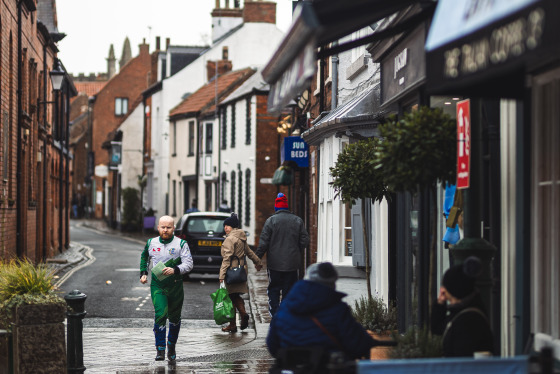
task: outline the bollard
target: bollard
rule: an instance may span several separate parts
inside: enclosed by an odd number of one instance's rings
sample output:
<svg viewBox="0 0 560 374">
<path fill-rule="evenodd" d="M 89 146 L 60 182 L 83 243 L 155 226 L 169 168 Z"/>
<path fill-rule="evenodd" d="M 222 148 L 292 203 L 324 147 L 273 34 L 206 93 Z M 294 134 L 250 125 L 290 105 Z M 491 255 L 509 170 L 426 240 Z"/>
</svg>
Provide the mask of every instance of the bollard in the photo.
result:
<svg viewBox="0 0 560 374">
<path fill-rule="evenodd" d="M 83 325 L 82 321 L 86 314 L 85 309 L 85 301 L 87 296 L 78 290 L 74 290 L 64 296 L 69 309 L 67 312 L 67 363 L 68 373 L 83 373 L 86 369 L 83 363 L 83 341 L 82 337 Z"/>
</svg>

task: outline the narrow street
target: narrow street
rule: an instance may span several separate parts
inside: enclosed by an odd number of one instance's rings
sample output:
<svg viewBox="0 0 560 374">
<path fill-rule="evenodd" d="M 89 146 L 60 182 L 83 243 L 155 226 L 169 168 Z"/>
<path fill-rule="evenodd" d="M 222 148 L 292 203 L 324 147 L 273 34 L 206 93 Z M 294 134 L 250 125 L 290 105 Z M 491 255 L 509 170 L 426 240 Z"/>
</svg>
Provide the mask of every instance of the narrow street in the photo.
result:
<svg viewBox="0 0 560 374">
<path fill-rule="evenodd" d="M 153 337 L 153 310 L 148 285 L 142 285 L 138 280 L 139 259 L 143 244 L 141 239 L 134 239 L 85 227 L 81 221 L 72 221 L 71 228 L 72 247 L 68 250 L 82 256 L 80 262 L 68 267 L 59 274 L 58 286 L 64 295 L 73 290 L 78 290 L 87 295 L 85 306 L 87 314 L 83 322 L 84 364 L 88 373 L 253 373 L 267 373 L 272 361 L 264 342 L 268 325 L 251 321 L 249 329 L 232 335 L 223 333 L 212 318 L 212 302 L 209 296 L 218 286 L 217 275 L 196 275 L 184 283 L 185 295 L 182 317 L 182 327 L 177 348 L 177 359 L 175 365 L 168 365 L 167 361 L 154 362 L 155 352 Z M 248 303 L 253 310 L 254 303 Z"/>
</svg>

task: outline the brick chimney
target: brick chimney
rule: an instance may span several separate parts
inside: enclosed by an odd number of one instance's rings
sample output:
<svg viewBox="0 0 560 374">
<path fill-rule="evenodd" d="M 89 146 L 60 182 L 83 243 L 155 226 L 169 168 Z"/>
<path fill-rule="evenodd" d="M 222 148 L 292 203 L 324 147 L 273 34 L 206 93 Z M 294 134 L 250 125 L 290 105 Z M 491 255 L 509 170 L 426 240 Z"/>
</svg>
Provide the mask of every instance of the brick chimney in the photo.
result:
<svg viewBox="0 0 560 374">
<path fill-rule="evenodd" d="M 140 55 L 149 55 L 149 44 L 146 44 L 146 42 L 144 38 L 143 41 L 139 46 Z"/>
<path fill-rule="evenodd" d="M 219 60 L 218 63 L 218 76 L 220 76 L 232 70 L 232 62 L 228 60 Z M 208 61 L 207 64 L 207 80 L 209 81 L 211 80 L 215 77 L 216 73 L 216 61 Z"/>
<path fill-rule="evenodd" d="M 243 15 L 243 19 L 245 23 L 269 23 L 276 24 L 276 3 L 269 1 L 253 1 L 246 0 L 244 4 Z"/>
</svg>

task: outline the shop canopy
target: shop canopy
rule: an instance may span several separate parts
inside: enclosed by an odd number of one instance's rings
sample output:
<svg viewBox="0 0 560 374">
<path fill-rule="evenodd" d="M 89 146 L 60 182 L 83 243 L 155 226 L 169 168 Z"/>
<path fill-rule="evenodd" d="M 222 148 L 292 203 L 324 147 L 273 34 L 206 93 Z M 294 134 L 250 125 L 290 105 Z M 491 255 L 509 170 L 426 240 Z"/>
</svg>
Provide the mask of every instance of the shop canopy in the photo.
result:
<svg viewBox="0 0 560 374">
<path fill-rule="evenodd" d="M 398 29 L 390 30 L 375 34 L 374 39 L 366 38 L 339 46 L 327 46 L 332 42 L 370 25 L 408 6 L 420 3 L 427 4 L 429 9 L 435 2 L 430 0 L 317 0 L 312 2 L 308 1 L 300 1 L 294 12 L 292 25 L 276 52 L 263 70 L 263 79 L 272 85 L 269 97 L 268 110 L 272 113 L 279 113 L 289 101 L 307 86 L 311 77 L 315 74 L 317 54 L 317 48 L 324 47 L 319 53 L 319 57 L 324 57 L 344 51 L 403 31 L 404 27 L 410 27 L 410 23 L 419 22 L 420 16 L 404 24 L 399 25 Z"/>
<path fill-rule="evenodd" d="M 302 134 L 302 138 L 311 145 L 316 145 L 326 136 L 332 134 L 339 137 L 344 136 L 360 138 L 365 137 L 379 136 L 377 127 L 379 120 L 384 115 L 379 111 L 380 103 L 380 84 L 377 85 L 363 92 L 344 104 L 322 117 L 314 121 L 313 126 Z"/>
</svg>

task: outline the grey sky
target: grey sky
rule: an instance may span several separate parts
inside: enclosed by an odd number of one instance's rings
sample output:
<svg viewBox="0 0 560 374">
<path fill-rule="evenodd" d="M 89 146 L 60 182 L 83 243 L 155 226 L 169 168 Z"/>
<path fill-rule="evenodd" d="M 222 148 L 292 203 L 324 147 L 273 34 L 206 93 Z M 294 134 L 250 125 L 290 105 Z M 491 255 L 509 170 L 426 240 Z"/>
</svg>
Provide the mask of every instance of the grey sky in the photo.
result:
<svg viewBox="0 0 560 374">
<path fill-rule="evenodd" d="M 57 0 L 58 30 L 68 35 L 58 43 L 60 51 L 59 56 L 69 72 L 74 74 L 83 73 L 97 73 L 106 71 L 106 61 L 111 43 L 114 45 L 116 60 L 120 59 L 124 41 L 127 35 L 131 43 L 133 57 L 138 54 L 138 46 L 144 38 L 150 45 L 150 51 L 154 50 L 156 36 L 160 36 L 163 47 L 166 38 L 171 38 L 171 45 L 203 45 L 209 43 L 211 32 L 211 12 L 215 5 L 215 0 Z M 286 33 L 291 23 L 292 0 L 277 0 L 277 26 Z"/>
</svg>

